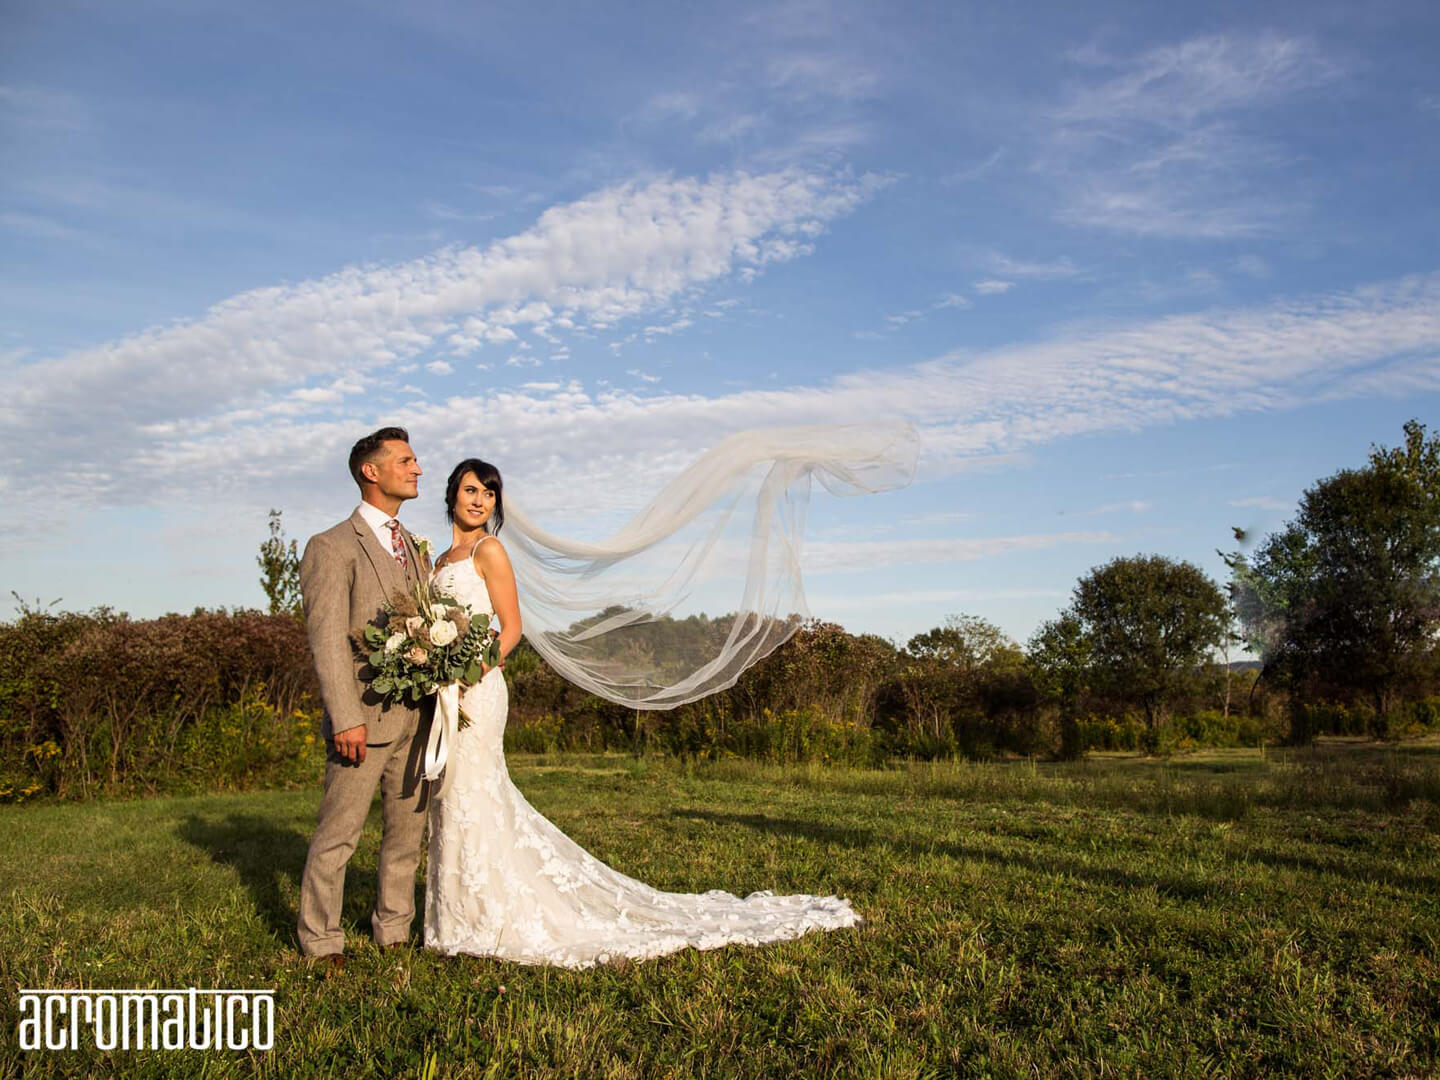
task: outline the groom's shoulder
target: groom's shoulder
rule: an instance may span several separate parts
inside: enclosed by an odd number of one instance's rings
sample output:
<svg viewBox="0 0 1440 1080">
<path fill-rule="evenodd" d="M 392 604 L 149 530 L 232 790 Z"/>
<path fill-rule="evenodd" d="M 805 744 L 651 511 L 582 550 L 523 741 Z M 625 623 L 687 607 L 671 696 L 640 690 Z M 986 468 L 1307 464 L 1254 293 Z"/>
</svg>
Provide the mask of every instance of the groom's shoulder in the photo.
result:
<svg viewBox="0 0 1440 1080">
<path fill-rule="evenodd" d="M 355 526 L 349 517 L 332 526 L 313 535 L 307 542 L 307 548 L 322 549 L 331 549 L 355 537 Z"/>
</svg>

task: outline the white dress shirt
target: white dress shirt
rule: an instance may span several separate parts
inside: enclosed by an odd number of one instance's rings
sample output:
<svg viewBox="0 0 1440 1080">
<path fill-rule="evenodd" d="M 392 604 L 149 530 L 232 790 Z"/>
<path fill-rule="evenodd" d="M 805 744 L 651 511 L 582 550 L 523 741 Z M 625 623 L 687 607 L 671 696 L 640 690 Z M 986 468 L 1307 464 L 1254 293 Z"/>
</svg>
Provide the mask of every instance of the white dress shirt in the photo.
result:
<svg viewBox="0 0 1440 1080">
<path fill-rule="evenodd" d="M 383 511 L 369 503 L 362 501 L 358 508 L 359 513 L 371 527 L 383 550 L 389 553 L 393 553 L 392 536 L 388 523 L 392 520 L 399 520 L 388 515 Z"/>
</svg>

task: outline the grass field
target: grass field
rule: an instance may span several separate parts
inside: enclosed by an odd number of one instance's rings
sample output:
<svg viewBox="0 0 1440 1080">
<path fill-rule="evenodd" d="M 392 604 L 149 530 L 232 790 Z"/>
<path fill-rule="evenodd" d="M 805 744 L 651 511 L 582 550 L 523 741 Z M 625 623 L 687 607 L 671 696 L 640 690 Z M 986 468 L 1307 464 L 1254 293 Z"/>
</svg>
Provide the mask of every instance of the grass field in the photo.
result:
<svg viewBox="0 0 1440 1080">
<path fill-rule="evenodd" d="M 1118 757 L 1073 764 L 936 764 L 873 772 L 720 763 L 701 768 L 613 757 L 516 757 L 512 773 L 533 803 L 600 858 L 661 888 L 833 892 L 850 897 L 868 920 L 863 927 L 758 949 L 736 947 L 578 973 L 432 956 L 419 949 L 381 955 L 364 936 L 373 895 L 378 814 L 352 863 L 345 896 L 350 965 L 342 980 L 327 980 L 294 949 L 294 907 L 318 790 L 0 808 L 0 974 L 6 983 L 0 1075 L 418 1077 L 429 1065 L 438 1077 L 1429 1076 L 1440 1066 L 1440 743 L 1393 748 L 1334 744 L 1305 752 L 1222 752 L 1164 762 Z M 189 987 L 275 987 L 278 1007 L 276 1049 L 262 1054 L 18 1052 L 16 987 Z"/>
</svg>

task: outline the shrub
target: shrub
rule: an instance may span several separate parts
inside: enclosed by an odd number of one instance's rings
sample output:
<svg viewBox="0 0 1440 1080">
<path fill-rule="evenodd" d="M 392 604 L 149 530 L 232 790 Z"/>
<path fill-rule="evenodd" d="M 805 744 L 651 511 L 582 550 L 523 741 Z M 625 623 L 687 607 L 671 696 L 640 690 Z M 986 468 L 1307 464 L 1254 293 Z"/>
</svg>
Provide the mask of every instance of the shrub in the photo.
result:
<svg viewBox="0 0 1440 1080">
<path fill-rule="evenodd" d="M 262 704 L 279 717 L 307 716 L 317 708 L 314 677 L 303 627 L 291 616 L 201 611 L 136 622 L 104 611 L 87 616 L 49 616 L 28 612 L 15 623 L 0 627 L 6 651 L 0 693 L 5 721 L 0 740 L 0 776 L 13 794 L 32 792 L 35 784 L 65 797 L 84 797 L 99 791 L 160 790 L 171 784 L 196 785 L 195 754 L 203 757 L 209 744 L 194 742 L 199 730 L 235 739 L 264 738 L 272 748 L 274 719 L 262 720 L 255 711 Z M 258 767 L 254 747 L 235 747 L 225 750 L 227 766 L 217 768 L 212 780 L 221 787 L 240 782 Z M 38 751 L 52 745 L 59 754 Z M 230 714 L 225 724 L 215 717 Z"/>
</svg>

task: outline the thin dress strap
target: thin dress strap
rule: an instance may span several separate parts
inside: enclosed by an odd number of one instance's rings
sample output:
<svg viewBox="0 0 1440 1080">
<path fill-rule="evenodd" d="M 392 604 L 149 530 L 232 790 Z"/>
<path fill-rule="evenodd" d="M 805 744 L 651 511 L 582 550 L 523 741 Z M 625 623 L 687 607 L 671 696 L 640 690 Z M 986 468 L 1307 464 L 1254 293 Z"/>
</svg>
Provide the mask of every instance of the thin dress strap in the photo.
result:
<svg viewBox="0 0 1440 1080">
<path fill-rule="evenodd" d="M 486 533 L 472 545 L 468 557 L 473 560 L 479 548 L 486 540 L 496 538 L 491 534 Z"/>
</svg>

